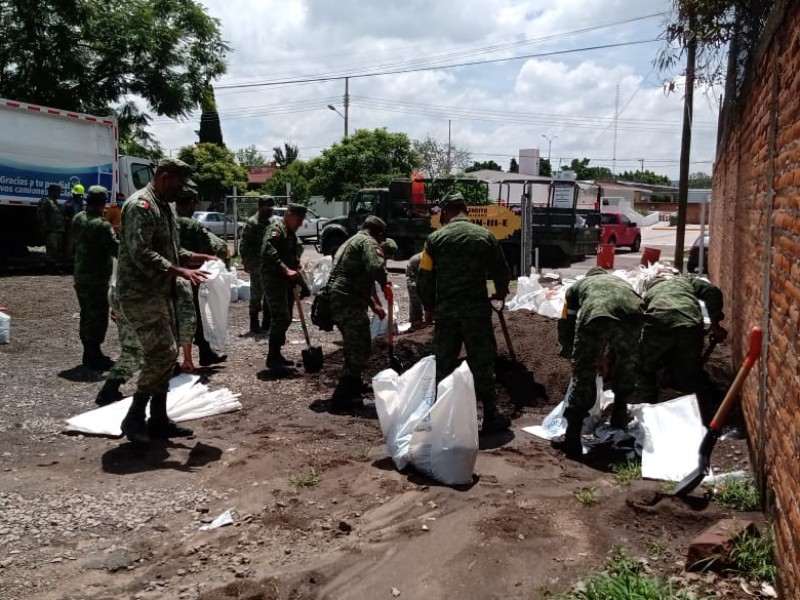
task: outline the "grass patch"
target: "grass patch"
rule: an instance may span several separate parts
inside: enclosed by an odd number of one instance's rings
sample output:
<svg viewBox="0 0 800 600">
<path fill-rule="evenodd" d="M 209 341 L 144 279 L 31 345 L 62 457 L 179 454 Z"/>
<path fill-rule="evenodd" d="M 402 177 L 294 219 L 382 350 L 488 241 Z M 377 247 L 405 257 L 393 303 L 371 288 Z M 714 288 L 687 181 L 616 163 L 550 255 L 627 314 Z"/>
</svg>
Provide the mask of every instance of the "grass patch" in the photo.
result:
<svg viewBox="0 0 800 600">
<path fill-rule="evenodd" d="M 739 574 L 749 579 L 775 584 L 777 576 L 777 568 L 774 549 L 774 539 L 770 530 L 766 535 L 760 536 L 742 534 L 733 539 L 732 547 L 728 558 L 730 565 L 728 572 Z"/>
<path fill-rule="evenodd" d="M 598 496 L 595 488 L 584 488 L 579 491 L 573 493 L 574 497 L 584 506 L 592 506 L 598 502 Z"/>
<path fill-rule="evenodd" d="M 740 511 L 747 511 L 756 510 L 760 505 L 759 493 L 754 480 L 750 477 L 743 479 L 739 479 L 731 477 L 725 477 L 718 485 L 713 494 L 714 499 L 723 506 Z"/>
<path fill-rule="evenodd" d="M 310 471 L 307 473 L 290 477 L 290 482 L 297 487 L 311 487 L 319 483 L 321 477 L 312 466 Z"/>
<path fill-rule="evenodd" d="M 660 559 L 666 557 L 669 553 L 668 549 L 664 545 L 660 540 L 655 539 L 647 542 L 647 548 L 648 554 L 652 557 Z"/>
<path fill-rule="evenodd" d="M 642 473 L 641 463 L 635 462 L 613 464 L 611 468 L 614 482 L 619 485 L 630 485 L 631 482 L 641 479 Z"/>
<path fill-rule="evenodd" d="M 660 486 L 661 491 L 665 493 L 673 493 L 675 490 L 679 482 L 673 481 L 663 481 Z"/>
<path fill-rule="evenodd" d="M 558 600 L 698 600 L 695 595 L 687 591 L 677 589 L 671 584 L 659 578 L 646 575 L 640 562 L 634 558 L 628 556 L 617 548 L 607 564 L 605 570 L 592 574 L 586 579 L 578 584 L 573 592 L 558 597 Z"/>
</svg>

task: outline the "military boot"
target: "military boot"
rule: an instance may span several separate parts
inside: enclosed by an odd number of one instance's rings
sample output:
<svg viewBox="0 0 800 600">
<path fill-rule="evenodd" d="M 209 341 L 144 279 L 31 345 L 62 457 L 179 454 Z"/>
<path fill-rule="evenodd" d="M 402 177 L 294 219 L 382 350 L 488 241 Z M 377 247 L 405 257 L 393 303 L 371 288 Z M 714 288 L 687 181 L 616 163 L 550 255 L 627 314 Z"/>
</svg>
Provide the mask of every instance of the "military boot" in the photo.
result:
<svg viewBox="0 0 800 600">
<path fill-rule="evenodd" d="M 344 414 L 363 407 L 363 400 L 360 393 L 361 382 L 359 378 L 349 375 L 344 375 L 340 377 L 330 401 L 329 412 L 336 414 Z"/>
<path fill-rule="evenodd" d="M 181 426 L 168 418 L 166 406 L 167 400 L 167 393 L 161 393 L 159 394 L 154 394 L 151 403 L 151 409 L 150 418 L 147 422 L 148 433 L 152 439 L 165 439 L 177 437 L 189 437 L 193 435 L 193 431 L 186 427 Z"/>
<path fill-rule="evenodd" d="M 148 433 L 148 428 L 145 419 L 145 409 L 150 398 L 149 394 L 138 392 L 134 394 L 131 405 L 127 414 L 121 424 L 122 433 L 133 443 L 146 444 L 150 442 L 150 437 Z"/>
<path fill-rule="evenodd" d="M 122 379 L 107 379 L 98 394 L 95 401 L 100 406 L 104 406 L 123 399 L 123 395 L 119 389 L 124 382 Z"/>
<path fill-rule="evenodd" d="M 288 361 L 281 355 L 281 345 L 270 341 L 266 363 L 267 369 L 279 373 L 284 373 L 288 371 L 287 366 L 294 364 Z"/>
<path fill-rule="evenodd" d="M 577 460 L 583 456 L 582 437 L 583 418 L 577 418 L 569 419 L 565 435 L 562 442 L 553 442 L 552 446 L 556 449 L 562 452 L 569 458 Z"/>
<path fill-rule="evenodd" d="M 227 360 L 227 355 L 220 355 L 216 353 L 205 339 L 201 339 L 195 343 L 197 344 L 199 351 L 199 363 L 201 367 L 205 367 L 224 362 Z"/>
<path fill-rule="evenodd" d="M 250 319 L 250 333 L 258 335 L 258 334 L 262 334 L 263 330 L 259 321 L 259 311 L 252 311 L 249 313 Z"/>
<path fill-rule="evenodd" d="M 483 402 L 483 420 L 481 429 L 481 433 L 487 434 L 496 433 L 508 430 L 511 425 L 511 421 L 509 417 L 501 414 L 493 403 Z"/>
<path fill-rule="evenodd" d="M 624 402 L 616 403 L 615 401 L 610 419 L 610 425 L 615 428 L 620 429 L 626 429 L 631 419 L 627 409 L 627 404 Z"/>
<path fill-rule="evenodd" d="M 83 366 L 91 369 L 103 371 L 113 367 L 114 361 L 109 357 L 104 355 L 101 350 L 99 344 L 87 343 L 83 343 L 84 348 L 82 362 Z"/>
</svg>

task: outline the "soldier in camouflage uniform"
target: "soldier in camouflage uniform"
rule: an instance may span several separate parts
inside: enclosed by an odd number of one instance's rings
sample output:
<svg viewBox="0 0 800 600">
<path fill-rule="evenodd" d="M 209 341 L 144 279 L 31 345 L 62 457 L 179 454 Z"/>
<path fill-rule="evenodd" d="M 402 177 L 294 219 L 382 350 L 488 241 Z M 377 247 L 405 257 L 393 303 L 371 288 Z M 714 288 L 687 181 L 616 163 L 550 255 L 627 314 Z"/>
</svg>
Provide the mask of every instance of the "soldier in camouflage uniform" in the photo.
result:
<svg viewBox="0 0 800 600">
<path fill-rule="evenodd" d="M 197 194 L 196 188 L 185 187 L 176 200 L 180 235 L 180 244 L 182 248 L 191 252 L 214 255 L 223 260 L 227 257 L 228 249 L 225 243 L 192 217 L 195 211 Z M 211 347 L 205 338 L 199 306 L 198 291 L 198 286 L 190 286 L 189 291 L 194 300 L 188 305 L 184 305 L 184 318 L 188 329 L 188 309 L 190 305 L 195 315 L 191 320 L 195 328 L 192 336 L 199 350 L 199 364 L 204 367 L 227 361 L 227 355 L 218 355 Z M 188 370 L 189 365 L 184 361 L 184 371 Z M 189 348 L 189 355 L 191 364 L 191 348 Z M 190 339 L 185 343 L 192 344 Z M 179 318 L 179 326 L 182 324 Z"/>
<path fill-rule="evenodd" d="M 85 209 L 74 216 L 71 225 L 71 237 L 75 246 L 74 284 L 80 307 L 80 337 L 83 347 L 83 365 L 93 369 L 104 370 L 113 366 L 114 361 L 102 353 L 101 346 L 105 339 L 108 325 L 109 308 L 108 301 L 108 288 L 112 270 L 112 260 L 118 253 L 119 244 L 110 224 L 102 217 L 108 193 L 105 187 L 92 185 L 89 190 Z"/>
<path fill-rule="evenodd" d="M 289 204 L 282 220 L 270 224 L 265 231 L 261 255 L 261 277 L 271 316 L 268 352 L 266 363 L 268 369 L 279 375 L 286 374 L 286 369 L 294 363 L 286 359 L 281 352 L 286 342 L 286 333 L 291 323 L 292 309 L 294 300 L 293 287 L 302 284 L 302 277 L 299 271 L 303 247 L 296 234 L 307 213 L 306 207 L 294 204 Z"/>
<path fill-rule="evenodd" d="M 163 159 L 159 164 L 152 182 L 132 195 L 126 202 L 122 211 L 117 287 L 121 310 L 135 331 L 143 350 L 143 363 L 130 409 L 121 425 L 122 432 L 131 442 L 146 443 L 152 438 L 177 437 L 191 435 L 191 430 L 177 425 L 168 418 L 166 410 L 167 393 L 177 354 L 176 342 L 173 330 L 176 289 L 175 278 L 181 277 L 198 286 L 206 277 L 206 272 L 185 268 L 181 264 L 197 266 L 214 257 L 189 252 L 180 248 L 178 221 L 174 206 L 168 203 L 179 194 L 189 179 L 191 168 L 178 159 Z M 149 401 L 151 418 L 145 424 L 145 411 Z"/>
<path fill-rule="evenodd" d="M 496 345 L 492 321 L 492 309 L 486 283 L 489 278 L 494 282 L 496 293 L 490 298 L 503 301 L 508 293 L 510 272 L 498 241 L 490 231 L 469 221 L 466 202 L 460 192 L 451 192 L 442 201 L 443 227 L 429 236 L 421 257 L 417 283 L 419 295 L 426 313 L 428 323 L 435 314 L 434 345 L 438 382 L 450 374 L 458 365 L 462 344 L 466 350 L 468 363 L 474 377 L 476 395 L 483 407 L 483 432 L 507 429 L 511 421 L 497 411 L 494 375 Z"/>
<path fill-rule="evenodd" d="M 46 250 L 46 261 L 49 269 L 53 269 L 61 263 L 63 251 L 63 241 L 65 225 L 61 209 L 57 201 L 61 193 L 61 187 L 54 184 L 49 186 L 47 196 L 40 200 L 37 207 L 37 218 L 40 234 L 45 244 Z"/>
<path fill-rule="evenodd" d="M 637 389 L 641 402 L 656 403 L 658 393 L 659 371 L 663 367 L 670 386 L 685 393 L 696 393 L 701 400 L 705 400 L 708 389 L 702 366 L 702 353 L 704 342 L 704 325 L 699 299 L 705 303 L 711 322 L 711 335 L 719 342 L 726 340 L 727 333 L 720 323 L 724 318 L 722 291 L 704 279 L 691 276 L 677 276 L 670 273 L 663 273 L 650 282 L 643 297 L 644 323 L 639 344 L 639 360 Z M 701 401 L 701 406 L 708 404 Z"/>
<path fill-rule="evenodd" d="M 424 318 L 422 303 L 419 296 L 417 286 L 417 281 L 422 253 L 421 252 L 412 256 L 408 261 L 406 269 L 406 282 L 409 301 L 409 320 L 413 329 L 417 329 L 423 326 L 423 316 Z"/>
<path fill-rule="evenodd" d="M 386 224 L 376 216 L 368 216 L 363 222 L 361 230 L 341 246 L 334 256 L 328 288 L 333 322 L 341 332 L 343 340 L 344 367 L 330 404 L 330 411 L 334 413 L 347 412 L 364 406 L 361 394 L 364 389 L 362 376 L 371 352 L 370 327 L 366 309 L 371 305 L 374 312 L 382 318 L 385 314 L 372 295 L 376 281 L 382 288 L 387 282 L 385 262 L 380 243 L 385 238 Z"/>
<path fill-rule="evenodd" d="M 261 273 L 261 252 L 263 244 L 265 231 L 272 221 L 274 204 L 274 198 L 268 195 L 264 195 L 259 198 L 257 212 L 246 221 L 241 236 L 240 252 L 245 272 L 250 273 L 250 299 L 249 304 L 250 326 L 250 333 L 257 334 L 268 332 L 270 324 L 270 314 L 263 287 Z M 263 310 L 263 320 L 259 324 L 259 313 Z"/>
<path fill-rule="evenodd" d="M 605 353 L 609 349 L 614 358 L 612 386 L 615 396 L 611 425 L 622 429 L 628 424 L 627 401 L 635 388 L 637 348 L 642 325 L 641 299 L 628 283 L 598 267 L 588 270 L 586 277 L 567 289 L 564 311 L 558 325 L 559 340 L 562 346 L 562 356 L 572 357 L 572 388 L 564 414 L 568 423 L 564 441 L 553 444 L 570 457 L 579 458 L 582 454 L 581 433 L 584 419 L 596 401 L 596 378 Z"/>
</svg>

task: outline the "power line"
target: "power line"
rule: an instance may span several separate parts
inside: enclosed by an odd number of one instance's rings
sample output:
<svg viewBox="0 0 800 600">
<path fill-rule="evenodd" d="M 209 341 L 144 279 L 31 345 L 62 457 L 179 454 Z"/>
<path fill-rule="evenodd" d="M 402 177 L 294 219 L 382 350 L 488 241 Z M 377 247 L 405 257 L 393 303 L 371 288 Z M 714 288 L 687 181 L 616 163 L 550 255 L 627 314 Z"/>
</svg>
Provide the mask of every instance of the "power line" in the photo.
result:
<svg viewBox="0 0 800 600">
<path fill-rule="evenodd" d="M 579 48 L 521 55 L 510 57 L 465 62 L 446 65 L 400 69 L 343 75 L 336 75 L 247 83 L 216 86 L 216 89 L 237 89 L 322 82 L 340 80 L 347 78 L 363 78 L 426 71 L 490 64 L 533 58 L 539 58 L 623 47 L 653 43 L 663 41 L 656 38 L 652 39 L 591 46 Z"/>
</svg>

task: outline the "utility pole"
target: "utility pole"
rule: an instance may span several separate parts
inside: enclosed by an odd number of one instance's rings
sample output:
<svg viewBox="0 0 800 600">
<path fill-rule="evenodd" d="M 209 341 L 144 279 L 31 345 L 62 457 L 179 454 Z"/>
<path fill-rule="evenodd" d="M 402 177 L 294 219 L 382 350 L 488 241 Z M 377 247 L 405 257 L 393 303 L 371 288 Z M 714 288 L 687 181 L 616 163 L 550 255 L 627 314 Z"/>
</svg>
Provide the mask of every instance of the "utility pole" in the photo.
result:
<svg viewBox="0 0 800 600">
<path fill-rule="evenodd" d="M 542 137 L 545 138 L 548 142 L 548 150 L 547 159 L 549 163 L 551 160 L 551 158 L 552 142 L 559 138 L 557 137 L 559 136 L 555 136 L 551 138 L 548 136 L 542 133 Z"/>
<path fill-rule="evenodd" d="M 690 165 L 690 158 L 693 114 L 693 94 L 694 90 L 697 42 L 694 31 L 694 18 L 689 21 L 690 32 L 687 47 L 686 89 L 684 99 L 684 108 L 679 175 L 678 208 L 675 257 L 673 267 L 683 272 L 684 258 L 685 231 L 688 201 L 688 181 Z"/>
<path fill-rule="evenodd" d="M 616 175 L 616 163 L 617 151 L 618 131 L 619 107 L 619 84 L 617 84 L 616 87 L 615 109 L 614 122 L 613 147 L 612 168 L 612 172 Z"/>
<path fill-rule="evenodd" d="M 349 77 L 345 77 L 345 82 L 344 107 L 344 138 L 347 139 L 349 132 L 349 106 L 350 102 L 349 89 Z"/>
<path fill-rule="evenodd" d="M 451 131 L 451 121 L 452 120 L 448 119 L 448 136 L 447 159 L 447 167 L 446 174 L 449 175 L 451 174 L 452 166 L 451 160 L 452 154 Z"/>
<path fill-rule="evenodd" d="M 639 159 L 640 165 L 640 174 L 642 174 L 643 176 L 644 170 L 644 163 L 645 159 Z"/>
</svg>

